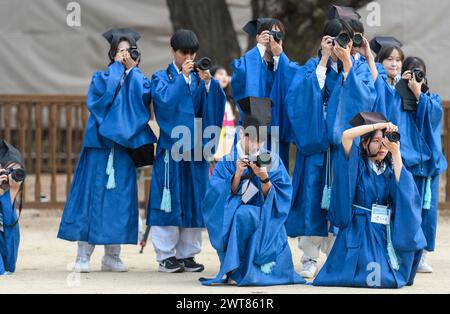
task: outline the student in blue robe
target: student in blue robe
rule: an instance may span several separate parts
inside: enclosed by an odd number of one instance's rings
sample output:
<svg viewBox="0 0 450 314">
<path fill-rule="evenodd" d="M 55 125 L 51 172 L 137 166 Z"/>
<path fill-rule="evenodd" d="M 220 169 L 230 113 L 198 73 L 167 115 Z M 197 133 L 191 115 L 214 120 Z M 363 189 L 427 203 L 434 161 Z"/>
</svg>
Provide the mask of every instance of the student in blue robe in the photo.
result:
<svg viewBox="0 0 450 314">
<path fill-rule="evenodd" d="M 362 119 L 352 128 L 343 133 L 339 157 L 334 164 L 335 175 L 333 185 L 332 204 L 329 213 L 329 219 L 339 230 L 333 247 L 323 267 L 313 282 L 317 286 L 336 286 L 382 288 L 400 288 L 406 285 L 412 285 L 420 258 L 421 251 L 426 245 L 426 240 L 421 227 L 421 207 L 420 196 L 411 173 L 403 165 L 399 142 L 390 142 L 388 135 L 398 131 L 397 127 L 387 121 L 380 113 L 370 113 L 361 113 Z"/>
<path fill-rule="evenodd" d="M 19 203 L 19 216 L 22 207 L 23 191 L 23 183 L 25 178 L 23 166 L 23 161 L 18 150 L 5 141 L 1 140 L 0 143 L 0 275 L 7 275 L 15 272 L 19 246 L 20 241 L 20 237 L 18 219 L 16 212 L 17 203 Z"/>
<path fill-rule="evenodd" d="M 284 25 L 278 19 L 265 18 L 261 18 L 247 23 L 244 29 L 249 35 L 256 38 L 257 45 L 243 56 L 232 63 L 233 73 L 231 82 L 233 99 L 237 104 L 243 99 L 250 97 L 262 97 L 271 98 L 273 103 L 271 127 L 278 127 L 278 135 L 273 137 L 278 139 L 277 147 L 270 140 L 267 144 L 268 148 L 278 152 L 287 169 L 289 169 L 289 153 L 291 141 L 291 131 L 289 122 L 287 118 L 286 108 L 283 104 L 286 93 L 291 81 L 292 76 L 294 72 L 292 68 L 296 68 L 295 64 L 291 62 L 283 51 L 283 41 L 286 33 Z M 241 121 L 243 116 L 242 108 L 239 108 L 241 115 Z"/>
<path fill-rule="evenodd" d="M 201 202 L 205 194 L 209 177 L 209 156 L 202 154 L 203 149 L 207 150 L 208 143 L 204 140 L 193 140 L 203 136 L 203 130 L 214 127 L 218 130 L 213 137 L 218 142 L 224 115 L 226 97 L 220 85 L 211 75 L 208 70 L 194 70 L 194 62 L 199 46 L 198 37 L 190 30 L 181 29 L 175 32 L 171 39 L 171 52 L 174 60 L 167 68 L 155 73 L 152 78 L 152 90 L 154 111 L 160 130 L 153 170 L 146 224 L 151 226 L 152 239 L 160 272 L 177 273 L 185 271 L 192 272 L 200 272 L 204 269 L 203 265 L 195 261 L 195 256 L 201 251 L 202 231 L 204 223 L 201 211 Z M 188 131 L 188 135 L 179 139 L 178 129 Z M 187 139 L 187 145 L 179 146 L 180 140 L 184 143 Z"/>
<path fill-rule="evenodd" d="M 90 113 L 86 128 L 82 151 L 73 179 L 61 221 L 58 238 L 70 241 L 78 241 L 78 252 L 74 268 L 75 272 L 90 272 L 90 257 L 96 245 L 105 245 L 105 255 L 102 261 L 102 271 L 123 272 L 129 270 L 120 258 L 120 244 L 138 244 L 138 221 L 139 213 L 138 206 L 137 179 L 135 163 L 132 157 L 134 151 L 156 142 L 156 138 L 148 125 L 150 118 L 150 83 L 138 67 L 139 58 L 133 60 L 130 48 L 137 50 L 136 43 L 140 36 L 131 29 L 113 29 L 103 35 L 111 45 L 109 56 L 111 63 L 105 71 L 96 72 L 93 76 L 87 96 L 87 107 Z"/>
<path fill-rule="evenodd" d="M 441 138 L 442 132 L 442 104 L 440 96 L 423 88 L 426 83 L 426 78 L 419 83 L 411 72 L 415 69 L 420 69 L 426 75 L 426 67 L 424 61 L 417 57 L 407 57 L 401 65 L 402 79 L 408 80 L 408 86 L 418 101 L 413 111 L 403 110 L 402 96 L 388 84 L 391 71 L 385 60 L 382 64 L 384 68 L 374 72 L 376 76 L 379 72 L 376 86 L 379 95 L 377 99 L 376 107 L 386 112 L 389 119 L 398 125 L 401 133 L 406 135 L 403 141 L 402 151 L 405 167 L 412 173 L 421 197 L 423 209 L 422 214 L 422 227 L 427 240 L 427 245 L 419 266 L 419 273 L 432 273 L 432 267 L 426 262 L 426 252 L 431 252 L 435 250 L 435 243 L 438 213 L 439 185 L 439 177 L 447 168 L 447 162 L 443 154 Z M 391 50 L 391 57 L 395 56 L 395 50 L 399 51 L 399 48 L 386 47 L 380 51 L 380 55 L 387 55 Z"/>
<path fill-rule="evenodd" d="M 258 127 L 270 123 L 270 118 L 265 122 L 256 115 L 248 112 L 244 118 L 244 128 L 239 128 L 239 140 L 236 145 L 236 149 L 219 161 L 211 178 L 203 204 L 203 214 L 208 231 L 210 240 L 219 257 L 220 263 L 220 269 L 216 277 L 212 279 L 200 279 L 203 285 L 228 284 L 242 286 L 260 286 L 298 284 L 305 283 L 304 279 L 295 272 L 285 227 L 285 223 L 290 207 L 292 188 L 289 176 L 283 164 L 277 155 L 264 149 L 264 132 Z M 256 106 L 261 109 L 266 107 L 263 105 Z M 265 159 L 266 163 L 258 162 Z M 252 132 L 251 127 L 257 128 Z M 270 105 L 265 110 L 270 110 Z"/>
<path fill-rule="evenodd" d="M 349 127 L 348 122 L 358 111 L 370 111 L 373 105 L 375 94 L 372 76 L 365 61 L 355 60 L 350 54 L 352 47 L 353 30 L 346 21 L 339 19 L 334 19 L 327 22 L 324 29 L 324 35 L 321 45 L 320 58 L 313 58 L 297 71 L 286 97 L 288 115 L 292 128 L 294 141 L 297 147 L 296 164 L 293 177 L 293 195 L 292 206 L 287 223 L 287 230 L 290 237 L 299 237 L 299 248 L 303 251 L 301 275 L 305 277 L 313 277 L 317 270 L 317 261 L 321 249 L 326 254 L 332 244 L 333 237 L 329 235 L 330 226 L 326 218 L 329 205 L 332 177 L 331 167 L 334 154 L 341 140 L 336 137 Z M 347 35 L 350 40 L 345 49 L 332 39 L 341 34 Z"/>
</svg>

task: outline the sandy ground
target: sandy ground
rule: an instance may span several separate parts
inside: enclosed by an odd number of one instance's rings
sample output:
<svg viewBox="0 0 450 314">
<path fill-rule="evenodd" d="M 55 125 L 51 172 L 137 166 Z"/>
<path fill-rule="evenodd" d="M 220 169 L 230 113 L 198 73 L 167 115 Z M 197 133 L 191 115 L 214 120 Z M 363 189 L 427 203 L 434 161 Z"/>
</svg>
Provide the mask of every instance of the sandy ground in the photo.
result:
<svg viewBox="0 0 450 314">
<path fill-rule="evenodd" d="M 203 287 L 198 282 L 199 276 L 210 277 L 215 276 L 219 265 L 217 257 L 208 240 L 207 233 L 204 232 L 203 252 L 198 256 L 198 260 L 206 265 L 206 271 L 200 275 L 187 273 L 179 274 L 165 274 L 157 272 L 157 265 L 154 252 L 151 244 L 147 247 L 144 253 L 140 255 L 138 246 L 124 246 L 122 259 L 130 266 L 130 272 L 118 274 L 100 272 L 100 266 L 103 248 L 98 247 L 92 257 L 91 265 L 93 272 L 80 275 L 69 272 L 76 253 L 76 244 L 60 240 L 56 236 L 61 212 L 27 210 L 23 213 L 21 221 L 21 240 L 20 253 L 16 274 L 0 277 L 0 293 L 128 293 L 132 294 L 147 293 L 169 293 L 178 294 L 183 293 L 206 294 L 276 293 L 301 294 L 317 293 L 321 294 L 332 293 L 450 293 L 450 214 L 441 215 L 438 236 L 437 251 L 429 256 L 429 260 L 434 268 L 434 274 L 418 274 L 415 285 L 397 290 L 379 290 L 344 288 L 325 288 L 300 285 L 290 286 L 262 287 Z M 292 239 L 290 243 L 292 249 L 296 271 L 300 269 L 300 254 L 297 248 L 297 241 Z"/>
</svg>

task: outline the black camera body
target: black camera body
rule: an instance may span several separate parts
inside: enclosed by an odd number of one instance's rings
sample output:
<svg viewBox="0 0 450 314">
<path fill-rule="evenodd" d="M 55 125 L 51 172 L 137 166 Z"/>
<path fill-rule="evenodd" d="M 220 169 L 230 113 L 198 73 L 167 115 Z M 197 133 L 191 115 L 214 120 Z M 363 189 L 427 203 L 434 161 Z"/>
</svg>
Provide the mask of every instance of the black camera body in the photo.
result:
<svg viewBox="0 0 450 314">
<path fill-rule="evenodd" d="M 210 70 L 210 69 L 212 65 L 212 61 L 211 59 L 207 57 L 204 57 L 199 60 L 195 61 L 194 62 L 194 71 L 197 72 L 200 70 L 205 71 Z"/>
<path fill-rule="evenodd" d="M 259 168 L 264 167 L 270 167 L 270 166 L 272 163 L 272 159 L 270 153 L 262 153 L 253 158 L 244 160 L 248 165 L 248 168 L 250 168 L 249 163 L 252 162 Z"/>
<path fill-rule="evenodd" d="M 414 75 L 417 82 L 420 83 L 425 79 L 425 74 L 423 70 L 422 72 L 422 70 L 418 68 L 414 68 L 411 72 L 413 76 Z"/>
<path fill-rule="evenodd" d="M 140 52 L 137 48 L 136 46 L 132 46 L 126 50 L 129 52 L 130 56 L 133 60 L 137 62 L 140 57 L 141 57 L 141 53 Z"/>
<path fill-rule="evenodd" d="M 270 31 L 269 34 L 271 36 L 273 36 L 274 40 L 278 43 L 283 40 L 284 40 L 285 36 L 285 34 L 283 32 L 279 31 Z"/>
<path fill-rule="evenodd" d="M 341 33 L 337 36 L 331 38 L 334 40 L 333 43 L 334 46 L 334 41 L 336 41 L 342 48 L 347 48 L 347 46 L 350 42 L 351 40 L 350 36 L 346 33 Z"/>
</svg>

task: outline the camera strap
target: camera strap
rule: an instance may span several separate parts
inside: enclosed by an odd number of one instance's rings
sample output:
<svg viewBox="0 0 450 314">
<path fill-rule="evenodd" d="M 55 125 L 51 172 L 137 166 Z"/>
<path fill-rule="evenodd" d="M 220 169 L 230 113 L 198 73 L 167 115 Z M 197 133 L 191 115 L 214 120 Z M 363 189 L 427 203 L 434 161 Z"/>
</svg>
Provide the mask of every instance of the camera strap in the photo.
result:
<svg viewBox="0 0 450 314">
<path fill-rule="evenodd" d="M 22 210 L 23 208 L 23 183 L 22 183 L 20 188 L 18 192 L 18 195 L 20 192 L 20 201 L 18 213 L 18 216 L 16 220 L 13 224 L 9 225 L 4 224 L 6 225 L 3 226 L 10 228 L 14 228 L 18 223 L 20 219 Z"/>
</svg>

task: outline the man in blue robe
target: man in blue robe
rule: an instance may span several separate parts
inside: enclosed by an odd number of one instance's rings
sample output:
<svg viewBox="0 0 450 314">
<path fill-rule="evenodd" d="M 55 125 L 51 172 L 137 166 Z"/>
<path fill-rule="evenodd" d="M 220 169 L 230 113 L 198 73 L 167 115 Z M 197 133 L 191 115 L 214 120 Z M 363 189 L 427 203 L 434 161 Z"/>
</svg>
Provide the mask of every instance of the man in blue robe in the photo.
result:
<svg viewBox="0 0 450 314">
<path fill-rule="evenodd" d="M 266 97 L 271 99 L 273 103 L 271 127 L 278 127 L 278 133 L 274 140 L 278 143 L 274 143 L 270 140 L 266 143 L 269 149 L 278 152 L 286 168 L 289 169 L 289 153 L 291 141 L 291 133 L 290 124 L 287 118 L 286 107 L 283 105 L 285 96 L 294 72 L 291 68 L 296 66 L 291 62 L 283 51 L 283 40 L 285 36 L 285 29 L 283 24 L 279 20 L 268 18 L 261 18 L 247 23 L 244 29 L 249 35 L 256 37 L 257 45 L 243 56 L 232 63 L 233 70 L 233 74 L 231 82 L 233 98 L 236 103 L 248 97 Z M 240 108 L 241 118 L 244 114 Z"/>
<path fill-rule="evenodd" d="M 257 111 L 253 113 L 247 112 L 244 118 L 244 127 L 239 130 L 240 141 L 236 145 L 236 150 L 219 161 L 211 178 L 203 204 L 203 214 L 211 243 L 216 250 L 220 260 L 220 269 L 215 279 L 201 279 L 202 285 L 235 284 L 241 286 L 263 286 L 306 283 L 304 279 L 294 271 L 286 230 L 284 225 L 290 208 L 292 188 L 287 171 L 277 155 L 266 150 L 264 146 L 266 135 L 261 127 L 270 123 L 270 117 L 265 121 Z M 270 111 L 270 103 L 255 105 L 256 110 Z"/>
<path fill-rule="evenodd" d="M 226 97 L 219 83 L 211 77 L 209 70 L 195 69 L 194 62 L 199 46 L 198 37 L 190 30 L 181 29 L 175 32 L 171 39 L 171 51 L 174 60 L 166 69 L 155 73 L 152 78 L 152 93 L 155 116 L 160 130 L 152 176 L 147 217 L 147 225 L 151 226 L 152 239 L 160 272 L 177 273 L 185 271 L 192 272 L 202 272 L 205 266 L 196 262 L 194 257 L 201 251 L 202 231 L 204 223 L 201 211 L 201 203 L 205 193 L 209 177 L 209 154 L 202 154 L 208 144 L 203 137 L 204 130 L 214 127 L 218 128 L 214 140 L 218 141 L 224 114 Z"/>
<path fill-rule="evenodd" d="M 120 258 L 120 244 L 138 244 L 138 217 L 139 217 L 136 170 L 133 152 L 156 142 L 156 138 L 148 125 L 150 118 L 150 83 L 138 67 L 140 56 L 135 55 L 137 49 L 136 42 L 141 36 L 131 29 L 114 29 L 103 34 L 111 45 L 109 55 L 111 63 L 105 71 L 96 72 L 93 76 L 87 97 L 87 107 L 90 113 L 86 128 L 82 151 L 73 179 L 61 221 L 58 237 L 70 241 L 78 241 L 78 252 L 74 268 L 75 272 L 90 272 L 90 257 L 96 245 L 105 245 L 105 255 L 102 261 L 102 271 L 123 272 L 129 270 Z"/>
<path fill-rule="evenodd" d="M 20 241 L 20 237 L 18 219 L 16 212 L 17 198 L 20 193 L 19 208 L 19 216 L 22 207 L 23 189 L 23 182 L 25 178 L 25 173 L 23 169 L 23 161 L 18 150 L 4 140 L 0 140 L 0 276 L 9 274 L 15 272 L 18 255 L 18 250 Z"/>
<path fill-rule="evenodd" d="M 375 94 L 371 73 L 366 62 L 361 60 L 355 60 L 351 55 L 353 30 L 345 20 L 333 19 L 326 23 L 319 58 L 312 58 L 303 66 L 298 69 L 285 99 L 294 139 L 297 149 L 296 164 L 293 177 L 293 194 L 292 207 L 286 224 L 289 237 L 299 237 L 299 248 L 303 251 L 301 276 L 313 278 L 317 270 L 317 262 L 321 249 L 326 255 L 335 239 L 328 232 L 332 230 L 327 219 L 327 211 L 330 206 L 330 199 L 332 179 L 332 162 L 336 155 L 342 132 L 349 127 L 348 121 L 359 111 L 370 111 L 373 105 Z M 347 36 L 349 40 L 345 48 L 336 39 L 340 36 Z"/>
</svg>

